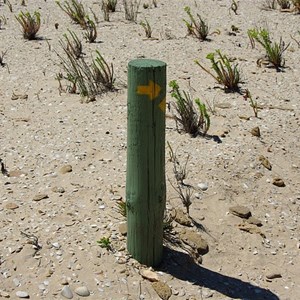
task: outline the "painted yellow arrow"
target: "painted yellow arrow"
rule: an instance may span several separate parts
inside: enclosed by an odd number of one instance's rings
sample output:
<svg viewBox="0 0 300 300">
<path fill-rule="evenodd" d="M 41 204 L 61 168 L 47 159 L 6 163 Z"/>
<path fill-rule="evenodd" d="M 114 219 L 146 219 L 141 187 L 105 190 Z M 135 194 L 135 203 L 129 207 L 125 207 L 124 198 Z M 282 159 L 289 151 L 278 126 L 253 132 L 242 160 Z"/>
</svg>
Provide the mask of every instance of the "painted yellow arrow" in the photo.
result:
<svg viewBox="0 0 300 300">
<path fill-rule="evenodd" d="M 160 102 L 159 107 L 161 110 L 161 111 L 165 112 L 166 110 L 166 98 L 165 98 Z"/>
<path fill-rule="evenodd" d="M 159 94 L 161 90 L 161 87 L 157 84 L 155 83 L 151 80 L 149 80 L 149 84 L 145 86 L 138 86 L 137 89 L 137 93 L 141 95 L 147 95 L 150 99 L 151 100 L 155 99 Z"/>
</svg>

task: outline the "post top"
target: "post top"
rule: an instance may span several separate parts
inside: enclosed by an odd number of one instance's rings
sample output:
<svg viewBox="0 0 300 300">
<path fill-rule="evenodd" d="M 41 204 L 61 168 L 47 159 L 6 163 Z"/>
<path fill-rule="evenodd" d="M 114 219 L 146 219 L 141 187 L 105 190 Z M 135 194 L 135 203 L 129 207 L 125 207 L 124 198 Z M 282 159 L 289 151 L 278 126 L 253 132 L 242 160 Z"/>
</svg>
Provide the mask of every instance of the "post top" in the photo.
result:
<svg viewBox="0 0 300 300">
<path fill-rule="evenodd" d="M 153 59 L 133 59 L 135 60 L 131 60 L 128 65 L 133 67 L 142 68 L 149 68 L 162 67 L 166 66 L 166 63 L 162 61 Z"/>
</svg>

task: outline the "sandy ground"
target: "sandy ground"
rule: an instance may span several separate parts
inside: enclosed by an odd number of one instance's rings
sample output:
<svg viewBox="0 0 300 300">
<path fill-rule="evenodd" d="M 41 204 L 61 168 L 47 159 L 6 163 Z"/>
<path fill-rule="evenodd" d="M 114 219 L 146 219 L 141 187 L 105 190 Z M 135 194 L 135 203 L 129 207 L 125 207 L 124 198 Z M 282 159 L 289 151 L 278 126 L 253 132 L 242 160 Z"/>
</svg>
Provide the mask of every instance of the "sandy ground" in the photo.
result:
<svg viewBox="0 0 300 300">
<path fill-rule="evenodd" d="M 104 94 L 91 103 L 81 103 L 79 94 L 59 93 L 56 75 L 61 69 L 56 52 L 61 52 L 59 40 L 68 28 L 82 36 L 82 30 L 69 19 L 53 1 L 26 1 L 27 7 L 20 6 L 20 1 L 12 0 L 13 13 L 0 1 L 0 17 L 5 16 L 6 22 L 0 31 L 0 52 L 8 50 L 2 61 L 7 65 L 0 68 L 0 155 L 10 176 L 0 175 L 0 297 L 14 299 L 28 295 L 32 299 L 66 299 L 61 293 L 73 292 L 73 299 L 81 298 L 74 291 L 90 294 L 87 299 L 160 299 L 149 280 L 140 275 L 142 267 L 126 253 L 126 238 L 120 233 L 119 226 L 125 219 L 116 212 L 116 201 L 125 197 L 126 171 L 127 63 L 134 58 L 151 58 L 166 61 L 168 81 L 176 79 L 181 87 L 210 106 L 212 110 L 209 134 L 220 136 L 221 143 L 201 137 L 194 138 L 177 132 L 174 120 L 167 118 L 166 138 L 182 163 L 189 154 L 187 182 L 199 190 L 194 192 L 190 212 L 191 217 L 206 230 L 200 231 L 195 227 L 185 229 L 200 235 L 209 244 L 209 252 L 203 256 L 201 265 L 192 261 L 181 247 L 166 250 L 162 266 L 154 270 L 160 281 L 172 289 L 171 299 L 300 299 L 299 218 L 300 191 L 299 122 L 299 95 L 300 89 L 299 48 L 291 35 L 299 40 L 300 16 L 296 14 L 261 10 L 262 1 L 239 1 L 238 14 L 229 11 L 230 1 L 180 1 L 160 0 L 156 8 L 144 9 L 141 4 L 138 22 L 146 17 L 153 29 L 153 40 L 146 40 L 142 26 L 125 21 L 123 4 L 119 3 L 109 22 L 104 22 L 98 1 L 84 1 L 87 8 L 92 8 L 99 18 L 97 43 L 82 43 L 88 60 L 97 48 L 107 61 L 114 63 L 117 91 Z M 255 118 L 248 102 L 238 93 L 226 93 L 204 72 L 193 62 L 196 58 L 209 67 L 206 54 L 219 48 L 239 64 L 243 78 L 242 89 L 249 89 L 260 106 L 259 118 Z M 264 53 L 261 47 L 251 48 L 247 34 L 247 29 L 266 25 L 276 41 L 281 37 L 291 45 L 285 53 L 286 67 L 282 73 L 255 63 Z M 201 42 L 187 35 L 183 18 L 187 18 L 183 8 L 190 5 L 193 14 L 199 13 L 208 21 L 211 31 L 219 29 L 221 34 L 210 36 L 211 41 Z M 42 24 L 38 36 L 44 39 L 32 41 L 24 40 L 14 15 L 21 10 L 41 11 Z M 230 208 L 237 205 L 246 206 L 263 226 L 249 225 L 245 220 L 231 213 Z M 167 181 L 168 190 L 167 195 L 168 206 L 178 210 L 183 208 L 177 194 Z M 109 236 L 113 252 L 100 248 L 96 241 Z M 167 178 L 174 182 L 172 164 L 166 159 Z M 271 170 L 266 169 L 258 158 L 262 155 L 273 165 Z M 256 126 L 260 127 L 261 137 L 254 136 L 249 132 Z M 273 185 L 274 178 L 282 178 L 285 188 Z M 184 227 L 173 221 L 174 232 L 181 232 Z M 232 24 L 240 29 L 235 36 L 229 34 Z M 61 168 L 69 164 L 73 171 L 62 174 Z M 208 185 L 207 191 L 200 191 L 197 184 Z M 173 101 L 168 93 L 167 102 Z"/>
</svg>

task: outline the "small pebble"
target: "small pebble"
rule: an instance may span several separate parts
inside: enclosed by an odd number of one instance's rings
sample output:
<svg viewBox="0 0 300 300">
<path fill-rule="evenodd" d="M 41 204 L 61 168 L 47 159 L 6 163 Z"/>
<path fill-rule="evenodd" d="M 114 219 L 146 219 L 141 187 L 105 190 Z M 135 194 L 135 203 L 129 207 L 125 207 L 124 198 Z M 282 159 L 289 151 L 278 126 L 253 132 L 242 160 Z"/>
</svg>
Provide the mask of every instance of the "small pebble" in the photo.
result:
<svg viewBox="0 0 300 300">
<path fill-rule="evenodd" d="M 72 172 L 72 166 L 70 165 L 66 165 L 62 167 L 61 166 L 60 172 L 61 174 L 65 174 L 71 172 Z"/>
<path fill-rule="evenodd" d="M 206 191 L 208 188 L 208 184 L 206 183 L 199 183 L 198 186 L 202 191 Z"/>
<path fill-rule="evenodd" d="M 90 294 L 90 293 L 87 287 L 85 286 L 80 286 L 82 287 L 78 287 L 75 289 L 75 293 L 80 296 L 84 297 L 88 297 Z"/>
<path fill-rule="evenodd" d="M 17 291 L 16 294 L 17 297 L 22 298 L 29 298 L 29 294 L 27 292 L 23 291 Z"/>
<path fill-rule="evenodd" d="M 65 286 L 64 286 L 61 292 L 61 295 L 66 298 L 68 299 L 72 299 L 73 298 L 73 294 L 69 286 L 67 285 Z"/>
<path fill-rule="evenodd" d="M 14 277 L 13 282 L 16 287 L 20 286 L 20 282 L 16 277 L 15 279 Z"/>
<path fill-rule="evenodd" d="M 271 280 L 272 279 L 280 278 L 283 276 L 279 273 L 269 273 L 271 274 L 267 274 L 266 277 L 266 278 Z"/>
</svg>

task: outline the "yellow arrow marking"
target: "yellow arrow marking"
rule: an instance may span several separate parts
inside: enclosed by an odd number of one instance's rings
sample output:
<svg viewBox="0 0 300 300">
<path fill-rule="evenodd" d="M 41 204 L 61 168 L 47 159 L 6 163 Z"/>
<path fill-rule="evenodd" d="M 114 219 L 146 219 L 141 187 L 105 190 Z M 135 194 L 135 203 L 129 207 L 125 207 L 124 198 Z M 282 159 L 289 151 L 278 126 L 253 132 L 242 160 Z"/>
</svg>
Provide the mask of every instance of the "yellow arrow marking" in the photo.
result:
<svg viewBox="0 0 300 300">
<path fill-rule="evenodd" d="M 164 113 L 166 110 L 166 98 L 165 98 L 160 102 L 159 107 Z"/>
<path fill-rule="evenodd" d="M 137 93 L 141 95 L 147 95 L 150 99 L 151 100 L 155 99 L 159 94 L 161 90 L 161 87 L 157 84 L 155 83 L 151 80 L 149 80 L 149 84 L 145 86 L 138 86 L 137 89 Z"/>
</svg>

